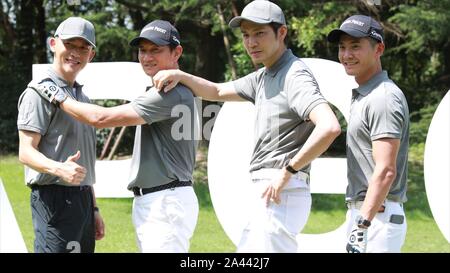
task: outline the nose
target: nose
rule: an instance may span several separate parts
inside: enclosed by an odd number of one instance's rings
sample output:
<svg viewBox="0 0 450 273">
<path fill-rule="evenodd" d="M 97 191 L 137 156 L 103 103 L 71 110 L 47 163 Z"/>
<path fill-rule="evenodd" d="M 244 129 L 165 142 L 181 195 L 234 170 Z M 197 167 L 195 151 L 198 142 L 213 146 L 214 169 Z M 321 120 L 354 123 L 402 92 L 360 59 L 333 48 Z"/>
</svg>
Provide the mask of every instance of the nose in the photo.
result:
<svg viewBox="0 0 450 273">
<path fill-rule="evenodd" d="M 253 47 L 257 46 L 258 42 L 257 44 L 257 39 L 255 37 L 251 36 L 248 38 L 248 45 L 249 47 Z"/>
<path fill-rule="evenodd" d="M 143 62 L 144 61 L 151 61 L 153 59 L 153 55 L 147 52 L 142 52 L 141 51 L 140 56 Z"/>
<path fill-rule="evenodd" d="M 350 50 L 346 49 L 339 49 L 339 55 L 341 59 L 348 59 L 353 57 L 353 56 Z"/>
</svg>

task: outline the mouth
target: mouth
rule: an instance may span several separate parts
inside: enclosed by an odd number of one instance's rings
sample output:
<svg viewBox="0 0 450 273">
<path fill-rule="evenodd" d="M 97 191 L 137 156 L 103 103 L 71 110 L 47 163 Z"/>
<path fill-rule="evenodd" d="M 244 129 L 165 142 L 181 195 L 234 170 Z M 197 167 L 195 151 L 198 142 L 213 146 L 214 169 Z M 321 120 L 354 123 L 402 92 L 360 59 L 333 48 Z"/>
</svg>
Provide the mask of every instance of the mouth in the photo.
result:
<svg viewBox="0 0 450 273">
<path fill-rule="evenodd" d="M 152 69 L 158 66 L 156 65 L 158 64 L 152 63 L 145 63 L 147 64 L 143 64 L 143 67 L 146 69 Z"/>
<path fill-rule="evenodd" d="M 250 52 L 250 54 L 252 57 L 256 57 L 260 55 L 262 52 L 263 51 L 254 51 Z"/>
<path fill-rule="evenodd" d="M 344 64 L 345 67 L 351 68 L 357 65 L 359 63 L 356 61 L 345 61 Z"/>
<path fill-rule="evenodd" d="M 81 64 L 81 62 L 73 59 L 65 58 L 65 62 L 73 65 L 77 65 Z"/>
</svg>

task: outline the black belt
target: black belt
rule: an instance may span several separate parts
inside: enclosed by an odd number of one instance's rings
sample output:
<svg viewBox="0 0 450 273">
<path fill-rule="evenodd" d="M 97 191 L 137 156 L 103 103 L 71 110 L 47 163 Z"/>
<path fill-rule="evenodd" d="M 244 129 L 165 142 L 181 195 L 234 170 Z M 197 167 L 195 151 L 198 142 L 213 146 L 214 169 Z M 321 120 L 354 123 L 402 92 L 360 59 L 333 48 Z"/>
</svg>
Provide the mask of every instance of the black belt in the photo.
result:
<svg viewBox="0 0 450 273">
<path fill-rule="evenodd" d="M 149 188 L 145 188 L 133 187 L 132 190 L 135 196 L 141 196 L 150 193 L 164 190 L 168 189 L 172 189 L 177 187 L 192 186 L 192 182 L 190 181 L 182 181 L 176 180 L 167 184 L 157 186 Z"/>
</svg>

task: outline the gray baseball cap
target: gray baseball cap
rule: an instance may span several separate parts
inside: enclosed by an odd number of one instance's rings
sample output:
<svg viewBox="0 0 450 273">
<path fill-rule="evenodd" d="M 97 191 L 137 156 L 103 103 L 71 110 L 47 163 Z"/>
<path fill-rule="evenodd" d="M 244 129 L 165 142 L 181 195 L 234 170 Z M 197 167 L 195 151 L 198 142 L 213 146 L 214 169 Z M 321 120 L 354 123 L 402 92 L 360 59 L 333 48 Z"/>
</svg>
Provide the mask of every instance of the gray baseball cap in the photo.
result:
<svg viewBox="0 0 450 273">
<path fill-rule="evenodd" d="M 139 36 L 130 41 L 130 46 L 138 46 L 140 41 L 144 39 L 150 41 L 159 46 L 165 46 L 171 44 L 176 46 L 180 45 L 180 36 L 177 30 L 170 22 L 162 20 L 154 20 L 145 26 L 141 31 Z"/>
<path fill-rule="evenodd" d="M 263 0 L 255 0 L 248 4 L 242 11 L 241 16 L 237 16 L 232 19 L 229 23 L 229 27 L 235 28 L 240 27 L 242 20 L 247 20 L 259 24 L 268 24 L 273 22 L 281 24 L 286 25 L 285 17 L 283 12 L 279 6 L 269 1 Z"/>
<path fill-rule="evenodd" d="M 57 29 L 54 36 L 60 38 L 64 40 L 74 38 L 81 38 L 85 40 L 95 48 L 95 32 L 94 25 L 90 22 L 80 17 L 69 17 L 60 24 Z"/>
<path fill-rule="evenodd" d="M 362 15 L 353 15 L 345 20 L 341 25 L 339 29 L 335 29 L 330 32 L 327 37 L 328 41 L 334 43 L 340 42 L 339 41 L 341 34 L 346 34 L 356 38 L 369 37 L 383 43 L 384 37 L 383 31 L 382 27 L 379 22 L 368 16 Z"/>
</svg>

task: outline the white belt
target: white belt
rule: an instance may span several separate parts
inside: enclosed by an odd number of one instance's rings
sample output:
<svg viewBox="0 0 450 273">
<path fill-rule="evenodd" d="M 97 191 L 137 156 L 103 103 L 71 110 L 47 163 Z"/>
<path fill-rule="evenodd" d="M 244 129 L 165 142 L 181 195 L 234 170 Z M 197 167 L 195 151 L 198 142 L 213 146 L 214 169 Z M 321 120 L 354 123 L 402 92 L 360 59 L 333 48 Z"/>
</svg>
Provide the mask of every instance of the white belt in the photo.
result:
<svg viewBox="0 0 450 273">
<path fill-rule="evenodd" d="M 346 204 L 348 209 L 360 209 L 364 201 L 348 201 Z M 389 205 L 398 204 L 402 207 L 403 207 L 403 204 L 402 203 L 389 200 L 385 200 L 382 205 L 382 208 L 379 209 L 383 209 Z M 383 211 L 379 211 L 377 212 L 381 212 Z"/>
<path fill-rule="evenodd" d="M 305 173 L 306 172 L 299 171 L 298 173 L 294 174 L 292 174 L 291 178 L 285 188 L 285 189 L 296 188 L 309 188 L 309 174 Z M 257 182 L 259 180 L 270 180 L 275 178 L 279 176 L 279 171 L 280 173 L 281 169 L 271 168 L 264 168 L 256 171 L 251 172 L 251 178 L 253 182 Z"/>
</svg>

